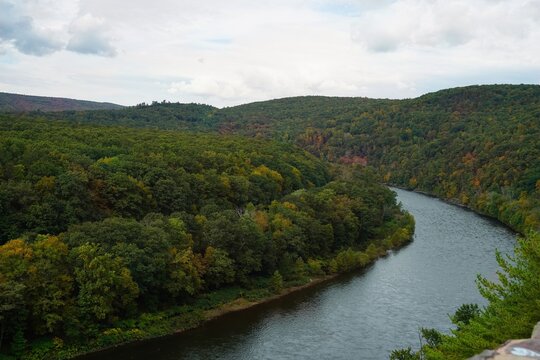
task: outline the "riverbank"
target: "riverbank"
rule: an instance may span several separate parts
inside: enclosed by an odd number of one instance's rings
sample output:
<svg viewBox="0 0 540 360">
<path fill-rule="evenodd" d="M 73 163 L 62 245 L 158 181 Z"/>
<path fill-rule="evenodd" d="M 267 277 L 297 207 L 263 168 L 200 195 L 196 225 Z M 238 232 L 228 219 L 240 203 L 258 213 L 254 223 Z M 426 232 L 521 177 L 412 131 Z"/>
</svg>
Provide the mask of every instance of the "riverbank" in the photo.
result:
<svg viewBox="0 0 540 360">
<path fill-rule="evenodd" d="M 95 339 L 89 339 L 83 344 L 79 343 L 65 344 L 59 339 L 55 342 L 53 347 L 48 348 L 45 357 L 28 356 L 29 359 L 41 358 L 52 359 L 85 359 L 87 355 L 96 354 L 134 342 L 143 341 L 182 333 L 196 328 L 208 322 L 231 313 L 242 311 L 273 302 L 303 290 L 317 286 L 335 279 L 341 275 L 355 271 L 360 271 L 366 269 L 378 259 L 387 255 L 389 250 L 396 250 L 406 245 L 412 241 L 414 232 L 414 220 L 411 215 L 407 215 L 406 225 L 396 228 L 390 235 L 371 244 L 363 251 L 347 249 L 338 253 L 332 258 L 324 260 L 315 260 L 306 264 L 305 273 L 299 278 L 288 281 L 279 293 L 273 293 L 269 285 L 270 278 L 260 278 L 254 282 L 254 287 L 250 289 L 235 287 L 220 290 L 203 295 L 194 302 L 188 305 L 184 305 L 156 313 L 143 314 L 138 318 L 120 322 L 114 327 L 103 330 Z"/>
<path fill-rule="evenodd" d="M 438 196 L 429 192 L 416 189 L 412 189 L 407 187 L 395 184 L 389 183 L 384 183 L 382 184 L 388 187 L 392 187 L 407 191 L 409 191 L 427 196 L 464 209 L 472 212 L 476 214 L 497 222 L 510 229 L 518 234 L 522 236 L 527 232 L 518 228 L 509 223 L 504 221 L 499 217 L 485 212 L 478 208 L 467 205 L 462 203 L 457 199 L 451 199 Z"/>
<path fill-rule="evenodd" d="M 59 352 L 56 359 L 83 359 L 88 355 L 93 354 L 97 355 L 100 353 L 136 342 L 151 340 L 168 336 L 181 334 L 199 327 L 206 323 L 232 313 L 244 311 L 249 309 L 276 301 L 294 293 L 323 284 L 339 277 L 342 273 L 334 274 L 311 278 L 305 284 L 287 287 L 282 290 L 279 294 L 274 294 L 259 298 L 253 298 L 253 294 L 247 294 L 225 303 L 201 312 L 201 313 L 194 311 L 197 321 L 188 320 L 188 317 L 184 316 L 177 317 L 175 323 L 183 322 L 182 326 L 156 333 L 155 332 L 148 336 L 138 337 L 136 332 L 132 332 L 133 338 L 125 339 L 120 338 L 121 333 L 120 329 L 108 330 L 109 335 L 114 333 L 119 341 L 111 345 L 91 348 L 86 351 L 73 354 L 63 358 L 64 352 Z"/>
<path fill-rule="evenodd" d="M 288 295 L 332 280 L 343 274 L 335 273 L 337 274 L 327 275 L 315 278 L 310 278 L 308 282 L 302 285 L 294 286 L 286 288 L 279 293 L 257 301 L 250 301 L 244 298 L 239 298 L 218 308 L 209 310 L 204 313 L 205 318 L 204 322 L 210 321 L 227 314 L 242 311 L 257 306 L 278 300 Z M 186 329 L 175 332 L 180 333 L 190 329 Z"/>
</svg>

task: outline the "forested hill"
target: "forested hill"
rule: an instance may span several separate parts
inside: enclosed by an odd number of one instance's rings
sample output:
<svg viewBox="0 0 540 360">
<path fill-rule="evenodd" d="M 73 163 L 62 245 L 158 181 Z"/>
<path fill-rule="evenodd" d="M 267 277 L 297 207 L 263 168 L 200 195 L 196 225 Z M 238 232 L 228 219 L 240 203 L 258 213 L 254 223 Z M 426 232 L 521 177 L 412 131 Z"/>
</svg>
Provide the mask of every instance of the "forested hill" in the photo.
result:
<svg viewBox="0 0 540 360">
<path fill-rule="evenodd" d="M 67 111 L 59 113 L 32 113 L 24 115 L 41 117 L 54 120 L 56 119 L 67 120 L 82 124 L 125 126 L 130 127 L 179 130 L 197 130 L 205 132 L 211 130 L 217 129 L 217 119 L 213 116 L 219 109 L 209 105 L 191 103 L 185 104 L 183 103 L 155 102 L 151 104 L 142 103 L 138 105 L 121 109 L 106 110 L 72 111 Z"/>
<path fill-rule="evenodd" d="M 64 98 L 54 97 L 32 96 L 0 92 L 0 112 L 17 112 L 38 111 L 55 111 L 78 110 L 118 109 L 123 108 L 123 106 L 111 103 L 103 102 L 97 102 Z"/>
<path fill-rule="evenodd" d="M 59 114 L 46 114 L 50 119 L 59 118 L 75 121 L 145 127 L 231 133 L 277 139 L 297 144 L 321 158 L 336 162 L 365 164 L 375 167 L 387 183 L 427 192 L 442 198 L 459 202 L 498 219 L 518 230 L 540 226 L 540 85 L 486 85 L 450 89 L 428 94 L 414 99 L 398 100 L 310 96 L 279 99 L 220 109 L 205 105 L 160 103 L 111 111 L 70 112 Z"/>
<path fill-rule="evenodd" d="M 384 100 L 308 97 L 284 99 L 246 105 L 224 109 L 216 116 L 220 116 L 219 127 L 223 131 L 230 131 L 255 136 L 270 136 L 292 141 L 320 157 L 336 162 L 366 164 L 377 168 L 385 182 L 430 193 L 439 197 L 455 201 L 497 218 L 518 230 L 540 227 L 540 85 L 490 85 L 449 89 L 406 100 Z"/>
</svg>

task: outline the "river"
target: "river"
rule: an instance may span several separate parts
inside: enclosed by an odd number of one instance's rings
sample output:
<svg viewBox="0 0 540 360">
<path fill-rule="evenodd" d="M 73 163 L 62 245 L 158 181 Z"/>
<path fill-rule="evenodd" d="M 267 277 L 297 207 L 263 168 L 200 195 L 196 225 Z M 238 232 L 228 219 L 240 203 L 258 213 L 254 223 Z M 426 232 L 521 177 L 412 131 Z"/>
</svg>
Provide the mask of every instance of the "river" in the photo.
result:
<svg viewBox="0 0 540 360">
<path fill-rule="evenodd" d="M 451 325 L 447 314 L 453 313 L 463 302 L 485 304 L 475 285 L 476 274 L 481 274 L 493 280 L 498 267 L 495 258 L 495 248 L 504 253 L 511 253 L 515 242 L 515 234 L 496 222 L 467 210 L 421 194 L 395 189 L 403 206 L 416 218 L 416 233 L 413 243 L 381 259 L 362 273 L 343 276 L 330 282 L 290 295 L 282 299 L 241 312 L 229 314 L 186 333 L 128 345 L 84 357 L 84 360 L 172 360 L 193 359 L 197 360 L 216 359 L 387 359 L 392 349 L 410 346 L 419 348 L 418 328 L 425 327 L 448 331 Z"/>
</svg>

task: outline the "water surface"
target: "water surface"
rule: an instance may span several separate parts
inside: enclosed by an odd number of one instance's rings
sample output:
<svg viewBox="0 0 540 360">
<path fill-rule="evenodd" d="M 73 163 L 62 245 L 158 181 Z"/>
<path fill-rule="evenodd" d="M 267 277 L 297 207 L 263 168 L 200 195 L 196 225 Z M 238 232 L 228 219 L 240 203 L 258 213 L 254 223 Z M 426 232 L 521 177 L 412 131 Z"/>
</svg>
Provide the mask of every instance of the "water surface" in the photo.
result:
<svg viewBox="0 0 540 360">
<path fill-rule="evenodd" d="M 410 346 L 416 349 L 419 345 L 418 331 L 421 326 L 447 331 L 451 325 L 447 314 L 452 313 L 463 303 L 485 303 L 476 289 L 475 278 L 478 273 L 493 279 L 498 268 L 494 254 L 496 248 L 510 254 L 515 243 L 515 234 L 496 222 L 477 215 L 470 211 L 421 194 L 395 189 L 403 206 L 416 218 L 416 234 L 412 244 L 379 260 L 364 272 L 341 277 L 336 280 L 239 313 L 229 314 L 186 333 L 129 345 L 84 357 L 84 360 L 120 360 L 245 359 L 387 359 L 391 349 Z"/>
</svg>

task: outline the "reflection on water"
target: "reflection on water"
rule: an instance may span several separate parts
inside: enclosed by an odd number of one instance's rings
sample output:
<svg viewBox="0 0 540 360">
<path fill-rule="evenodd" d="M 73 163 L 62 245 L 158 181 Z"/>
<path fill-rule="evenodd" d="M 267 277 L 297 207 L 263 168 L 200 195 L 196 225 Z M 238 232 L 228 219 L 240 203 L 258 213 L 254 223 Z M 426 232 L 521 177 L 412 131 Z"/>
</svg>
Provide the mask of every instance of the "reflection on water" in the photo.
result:
<svg viewBox="0 0 540 360">
<path fill-rule="evenodd" d="M 342 277 L 331 282 L 246 311 L 227 315 L 186 333 L 125 346 L 85 357 L 84 360 L 112 360 L 251 359 L 387 359 L 391 349 L 410 346 L 418 347 L 418 331 L 420 327 L 428 327 L 446 331 L 451 325 L 447 314 L 452 313 L 463 303 L 485 303 L 476 290 L 475 279 L 478 273 L 493 279 L 497 268 L 494 253 L 496 248 L 510 254 L 515 243 L 514 234 L 497 223 L 466 210 L 420 194 L 394 189 L 403 205 L 416 218 L 416 236 L 412 244 L 381 259 L 362 273 Z"/>
</svg>

